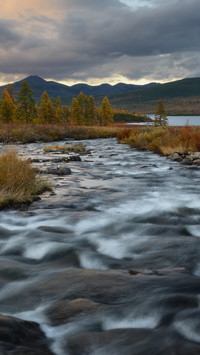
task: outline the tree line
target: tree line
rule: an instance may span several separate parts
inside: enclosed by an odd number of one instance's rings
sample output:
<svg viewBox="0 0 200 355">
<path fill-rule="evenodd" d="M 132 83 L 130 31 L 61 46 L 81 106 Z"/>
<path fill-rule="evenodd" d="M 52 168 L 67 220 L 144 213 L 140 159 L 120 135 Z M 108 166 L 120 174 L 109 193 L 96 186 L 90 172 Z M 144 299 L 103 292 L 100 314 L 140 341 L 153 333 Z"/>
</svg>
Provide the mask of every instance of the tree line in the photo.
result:
<svg viewBox="0 0 200 355">
<path fill-rule="evenodd" d="M 15 98 L 13 85 L 9 84 L 3 92 L 0 102 L 0 122 L 7 123 L 21 122 L 22 123 L 36 123 L 40 124 L 53 123 L 51 124 L 60 123 L 65 123 L 75 125 L 93 126 L 96 125 L 111 125 L 113 122 L 113 112 L 111 106 L 107 97 L 104 98 L 99 109 L 96 107 L 94 97 L 91 95 L 88 97 L 81 92 L 78 97 L 72 99 L 72 103 L 70 108 L 62 105 L 60 97 L 50 99 L 48 94 L 45 90 L 41 96 L 40 105 L 36 105 L 36 101 L 33 97 L 33 92 L 27 82 L 23 80 L 17 99 Z"/>
</svg>

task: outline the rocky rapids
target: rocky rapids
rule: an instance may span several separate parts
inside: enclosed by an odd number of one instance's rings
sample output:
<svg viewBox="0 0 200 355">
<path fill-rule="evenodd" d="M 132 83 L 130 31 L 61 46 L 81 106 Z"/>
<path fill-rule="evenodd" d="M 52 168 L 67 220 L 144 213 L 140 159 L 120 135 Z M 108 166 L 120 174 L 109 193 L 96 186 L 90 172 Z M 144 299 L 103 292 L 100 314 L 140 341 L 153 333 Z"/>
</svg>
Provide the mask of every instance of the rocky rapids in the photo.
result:
<svg viewBox="0 0 200 355">
<path fill-rule="evenodd" d="M 84 140 L 84 143 L 90 151 L 78 158 L 71 154 L 44 153 L 45 143 L 39 143 L 14 146 L 20 156 L 30 157 L 39 170 L 49 173 L 53 180 L 54 190 L 42 195 L 40 201 L 35 201 L 27 211 L 0 211 L 0 354 L 83 355 L 189 355 L 200 354 L 200 200 L 200 168 L 180 165 L 180 163 L 148 152 L 139 151 L 117 143 L 115 139 Z"/>
</svg>

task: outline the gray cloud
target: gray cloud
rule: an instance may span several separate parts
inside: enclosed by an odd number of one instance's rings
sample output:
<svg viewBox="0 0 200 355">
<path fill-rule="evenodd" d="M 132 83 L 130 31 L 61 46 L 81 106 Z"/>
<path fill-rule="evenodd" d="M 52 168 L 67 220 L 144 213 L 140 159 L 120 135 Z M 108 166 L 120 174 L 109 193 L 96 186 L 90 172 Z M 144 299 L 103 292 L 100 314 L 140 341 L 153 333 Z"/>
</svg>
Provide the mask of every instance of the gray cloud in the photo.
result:
<svg viewBox="0 0 200 355">
<path fill-rule="evenodd" d="M 118 75 L 131 80 L 144 78 L 148 80 L 170 80 L 174 77 L 191 76 L 199 75 L 200 71 L 199 55 L 200 23 L 199 19 L 200 7 L 200 0 L 170 0 L 166 3 L 162 0 L 146 0 L 135 8 L 116 0 L 58 0 L 58 6 L 64 11 L 61 19 L 42 16 L 29 10 L 18 22 L 11 25 L 0 20 L 0 49 L 1 65 L 0 69 L 1 73 L 25 74 L 36 74 L 58 80 L 71 79 L 85 81 L 91 78 L 103 78 Z"/>
<path fill-rule="evenodd" d="M 14 27 L 14 25 L 11 21 L 3 20 L 5 19 L 0 19 L 0 44 L 1 48 L 9 48 L 10 45 L 18 43 L 21 39 L 21 37 L 16 31 Z"/>
</svg>

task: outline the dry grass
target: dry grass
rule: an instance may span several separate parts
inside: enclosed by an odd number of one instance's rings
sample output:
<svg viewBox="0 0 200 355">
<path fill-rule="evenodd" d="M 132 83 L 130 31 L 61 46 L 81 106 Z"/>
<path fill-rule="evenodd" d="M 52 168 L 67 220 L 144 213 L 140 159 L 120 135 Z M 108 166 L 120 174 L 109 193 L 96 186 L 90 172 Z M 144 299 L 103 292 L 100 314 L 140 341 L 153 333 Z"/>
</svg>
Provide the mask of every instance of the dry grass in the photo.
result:
<svg viewBox="0 0 200 355">
<path fill-rule="evenodd" d="M 86 152 L 86 148 L 85 145 L 81 144 L 71 144 L 65 143 L 64 145 L 46 146 L 44 149 L 45 152 L 59 152 L 64 153 L 71 152 L 82 153 Z"/>
<path fill-rule="evenodd" d="M 168 156 L 166 155 L 170 155 L 174 153 L 174 152 L 178 153 L 182 153 L 186 150 L 184 146 L 180 144 L 181 145 L 173 146 L 175 147 L 166 146 L 162 146 L 161 144 L 160 149 L 160 150 L 162 154 Z"/>
<path fill-rule="evenodd" d="M 32 202 L 33 198 L 44 191 L 51 190 L 51 186 L 49 182 L 42 180 L 42 178 L 37 177 L 35 170 L 31 166 L 29 162 L 21 159 L 17 157 L 15 153 L 11 151 L 4 154 L 0 155 L 0 209 L 15 206 L 20 206 Z"/>
<path fill-rule="evenodd" d="M 51 142 L 59 140 L 65 140 L 69 138 L 79 139 L 104 138 L 115 137 L 121 128 L 116 127 L 112 126 L 111 127 L 95 126 L 90 127 L 86 126 L 75 126 L 64 124 L 46 124 L 42 125 L 26 124 L 17 124 L 19 123 L 11 124 L 4 124 L 0 123 L 0 142 L 9 143 L 19 142 L 26 143 L 31 143 L 39 141 L 47 142 Z"/>
<path fill-rule="evenodd" d="M 200 151 L 200 127 L 194 127 L 187 126 L 183 127 L 148 127 L 138 128 L 130 132 L 129 136 L 118 140 L 122 143 L 126 143 L 135 148 L 153 151 L 153 152 L 165 155 L 169 155 L 175 152 L 182 153 L 187 150 L 196 151 Z"/>
</svg>

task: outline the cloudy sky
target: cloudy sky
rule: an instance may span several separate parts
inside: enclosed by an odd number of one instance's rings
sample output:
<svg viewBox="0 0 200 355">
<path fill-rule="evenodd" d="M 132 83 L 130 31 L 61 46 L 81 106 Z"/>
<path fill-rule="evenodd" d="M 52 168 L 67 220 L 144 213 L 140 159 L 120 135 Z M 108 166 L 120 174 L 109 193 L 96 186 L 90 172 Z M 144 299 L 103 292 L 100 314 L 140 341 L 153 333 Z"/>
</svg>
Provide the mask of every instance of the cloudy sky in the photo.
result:
<svg viewBox="0 0 200 355">
<path fill-rule="evenodd" d="M 119 82 L 126 82 L 143 84 L 154 81 L 165 82 L 187 77 L 193 77 L 200 76 L 200 0 L 61 0 L 0 0 L 0 85 L 15 81 L 32 74 L 38 75 L 50 81 L 50 79 L 71 85 L 78 82 L 86 82 L 93 85 L 105 82 L 112 84 Z"/>
</svg>

